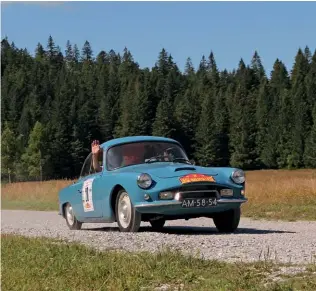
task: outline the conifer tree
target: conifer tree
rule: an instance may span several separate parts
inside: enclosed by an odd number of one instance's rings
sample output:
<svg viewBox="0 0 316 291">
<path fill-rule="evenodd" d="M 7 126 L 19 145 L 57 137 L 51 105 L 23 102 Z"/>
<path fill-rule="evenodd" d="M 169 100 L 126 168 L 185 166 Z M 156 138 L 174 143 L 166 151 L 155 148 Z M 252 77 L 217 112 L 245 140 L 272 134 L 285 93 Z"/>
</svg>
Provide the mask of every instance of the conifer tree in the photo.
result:
<svg viewBox="0 0 316 291">
<path fill-rule="evenodd" d="M 246 67 L 242 59 L 241 60 L 236 75 L 237 87 L 234 95 L 230 103 L 231 108 L 230 111 L 231 116 L 230 131 L 231 164 L 236 167 L 241 167 L 247 169 L 256 167 L 257 156 L 255 142 L 256 144 L 256 121 L 255 117 L 256 99 L 256 90 L 253 90 L 253 71 Z"/>
<path fill-rule="evenodd" d="M 195 157 L 199 165 L 206 166 L 214 166 L 215 156 L 216 158 L 215 151 L 215 147 L 214 130 L 213 132 L 214 127 L 213 108 L 213 95 L 205 97 L 202 105 L 202 109 L 201 116 L 196 133 L 196 137 L 195 138 L 196 142 L 195 151 Z"/>
<path fill-rule="evenodd" d="M 308 111 L 308 107 L 306 90 L 305 83 L 305 78 L 308 72 L 308 61 L 301 50 L 300 48 L 295 58 L 295 62 L 292 73 L 292 91 L 291 89 L 292 100 L 291 100 L 293 116 L 292 123 L 292 127 L 291 154 L 288 161 L 288 166 L 296 168 L 303 166 L 303 157 L 305 142 L 307 138 L 309 129 L 311 124 L 310 115 Z"/>
<path fill-rule="evenodd" d="M 262 64 L 261 59 L 257 51 L 256 50 L 251 61 L 251 69 L 253 70 L 255 78 L 256 78 L 255 82 L 256 83 L 254 84 L 258 86 L 262 79 L 266 77 L 266 74 L 264 68 Z"/>
<path fill-rule="evenodd" d="M 27 170 L 29 177 L 35 179 L 41 179 L 42 181 L 43 175 L 43 166 L 45 163 L 45 158 L 44 160 L 45 155 L 43 145 L 43 140 L 44 130 L 42 125 L 40 122 L 36 122 L 33 129 L 30 134 L 29 139 L 28 146 L 25 153 L 21 157 L 22 162 Z"/>
<path fill-rule="evenodd" d="M 7 175 L 10 183 L 11 183 L 12 179 L 12 175 L 14 175 L 15 171 L 15 165 L 17 149 L 16 144 L 16 138 L 14 133 L 11 129 L 8 122 L 5 122 L 4 129 L 1 136 L 1 173 Z"/>
<path fill-rule="evenodd" d="M 230 156 L 229 151 L 229 121 L 228 110 L 226 106 L 226 100 L 225 91 L 224 87 L 221 87 L 218 93 L 215 97 L 214 101 L 215 101 L 213 110 L 214 120 L 214 124 L 213 128 L 214 134 L 214 147 L 215 153 L 214 164 L 217 166 L 229 166 L 229 160 Z"/>
<path fill-rule="evenodd" d="M 93 57 L 93 53 L 90 43 L 87 41 L 86 40 L 82 49 L 82 54 L 81 52 L 82 60 L 85 61 L 92 61 Z"/>
<path fill-rule="evenodd" d="M 266 141 L 267 157 L 269 160 L 265 166 L 272 168 L 281 167 L 286 167 L 288 150 L 287 149 L 289 145 L 288 137 L 282 137 L 282 132 L 287 131 L 290 126 L 284 118 L 287 116 L 280 112 L 289 112 L 291 105 L 285 101 L 285 102 L 281 100 L 288 100 L 289 94 L 288 90 L 290 89 L 290 81 L 286 67 L 281 61 L 277 59 L 274 64 L 269 85 L 269 97 L 271 106 L 270 110 L 268 128 L 267 127 L 268 135 Z"/>
<path fill-rule="evenodd" d="M 308 73 L 305 78 L 306 90 L 306 108 L 306 116 L 307 120 L 311 120 L 307 123 L 308 128 L 306 128 L 307 134 L 307 136 L 312 124 L 313 117 L 312 119 L 312 113 L 314 104 L 316 104 L 316 49 L 310 61 L 310 63 Z"/>
<path fill-rule="evenodd" d="M 313 126 L 312 124 L 311 130 L 308 137 L 306 141 L 304 156 L 304 160 L 305 166 L 313 168 L 316 168 L 316 103 L 315 103 L 313 111 Z"/>
<path fill-rule="evenodd" d="M 98 110 L 98 121 L 101 139 L 105 141 L 112 139 L 113 126 L 111 110 L 112 110 L 112 105 L 109 99 L 109 95 L 107 94 L 108 90 L 108 81 L 107 70 L 105 66 L 106 65 L 102 65 L 101 74 L 100 74 L 96 89 L 96 101 L 97 99 L 99 105 Z"/>
<path fill-rule="evenodd" d="M 149 111 L 151 103 L 150 96 L 151 98 L 150 91 L 150 74 L 149 70 L 144 70 L 138 77 L 135 84 L 135 97 L 132 103 L 131 112 L 132 112 L 131 121 L 131 126 L 130 135 L 149 135 L 151 124 L 150 116 L 146 113 Z"/>
<path fill-rule="evenodd" d="M 276 153 L 275 148 L 273 145 L 275 141 L 272 136 L 272 132 L 269 131 L 269 127 L 271 122 L 273 122 L 273 117 L 271 114 L 271 110 L 273 102 L 271 95 L 269 91 L 269 84 L 267 80 L 264 80 L 260 88 L 258 95 L 256 113 L 256 117 L 258 132 L 257 130 L 256 142 L 257 152 L 259 160 L 259 164 L 263 167 L 271 168 L 276 167 Z"/>
<path fill-rule="evenodd" d="M 173 93 L 174 93 L 173 89 L 174 85 L 173 80 L 173 73 L 171 70 L 168 75 L 167 79 L 165 83 L 164 90 L 162 93 L 162 97 L 157 108 L 155 119 L 153 126 L 153 135 L 171 137 L 173 137 L 175 130 L 175 126 L 173 110 L 173 106 L 174 98 Z"/>
</svg>

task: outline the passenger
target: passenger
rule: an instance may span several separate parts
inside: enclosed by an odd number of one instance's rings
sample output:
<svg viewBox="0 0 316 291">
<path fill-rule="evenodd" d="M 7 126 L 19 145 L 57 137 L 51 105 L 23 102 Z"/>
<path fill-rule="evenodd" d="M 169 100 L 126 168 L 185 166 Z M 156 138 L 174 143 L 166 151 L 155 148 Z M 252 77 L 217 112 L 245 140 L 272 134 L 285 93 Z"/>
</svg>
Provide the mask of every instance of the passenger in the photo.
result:
<svg viewBox="0 0 316 291">
<path fill-rule="evenodd" d="M 132 144 L 123 145 L 122 147 L 122 151 L 123 161 L 122 166 L 127 166 L 129 165 L 143 163 L 144 161 L 143 156 L 144 158 L 144 145 L 139 143 L 130 143 Z"/>
</svg>

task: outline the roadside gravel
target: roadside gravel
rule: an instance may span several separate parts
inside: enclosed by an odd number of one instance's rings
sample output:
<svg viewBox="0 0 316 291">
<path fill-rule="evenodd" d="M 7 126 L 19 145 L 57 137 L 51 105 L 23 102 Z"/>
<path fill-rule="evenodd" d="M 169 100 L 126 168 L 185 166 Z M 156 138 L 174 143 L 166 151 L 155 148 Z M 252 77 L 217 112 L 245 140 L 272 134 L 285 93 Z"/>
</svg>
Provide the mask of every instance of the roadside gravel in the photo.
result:
<svg viewBox="0 0 316 291">
<path fill-rule="evenodd" d="M 214 225 L 212 219 L 202 218 L 185 221 L 186 220 L 167 221 L 163 232 L 153 232 L 149 223 L 143 223 L 139 233 L 119 233 L 116 223 L 106 224 L 83 224 L 83 229 L 79 231 L 73 231 L 69 230 L 64 219 L 55 212 L 50 212 L 15 210 L 1 210 L 1 221 L 2 233 L 11 233 L 29 236 L 42 236 L 80 242 L 99 249 L 119 249 L 131 251 L 154 251 L 167 246 L 179 249 L 185 253 L 198 254 L 208 259 L 217 259 L 227 261 L 253 261 L 269 259 L 284 263 L 295 263 L 304 264 L 316 261 L 316 221 L 310 222 L 306 221 L 292 222 L 253 220 L 246 218 L 242 218 L 236 233 L 232 234 L 219 234 Z"/>
</svg>

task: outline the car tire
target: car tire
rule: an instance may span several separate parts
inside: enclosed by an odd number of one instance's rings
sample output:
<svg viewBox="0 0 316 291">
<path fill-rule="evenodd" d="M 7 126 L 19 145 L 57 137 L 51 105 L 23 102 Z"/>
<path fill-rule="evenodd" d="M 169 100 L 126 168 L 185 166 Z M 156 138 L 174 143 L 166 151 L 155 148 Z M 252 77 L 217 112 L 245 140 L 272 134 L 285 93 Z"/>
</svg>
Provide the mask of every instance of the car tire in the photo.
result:
<svg viewBox="0 0 316 291">
<path fill-rule="evenodd" d="M 150 223 L 153 229 L 159 231 L 157 230 L 161 230 L 164 226 L 165 222 L 165 219 L 161 218 L 163 219 L 151 220 Z"/>
<path fill-rule="evenodd" d="M 66 222 L 69 228 L 69 229 L 74 230 L 80 230 L 82 226 L 82 222 L 79 222 L 75 216 L 73 210 L 72 205 L 69 203 L 67 203 L 64 209 L 65 209 L 65 216 Z"/>
<path fill-rule="evenodd" d="M 140 213 L 133 207 L 132 203 L 128 194 L 125 190 L 120 190 L 116 198 L 116 205 L 115 210 L 116 218 L 117 224 L 118 222 L 119 230 L 122 232 L 138 232 L 141 222 L 141 213 Z"/>
<path fill-rule="evenodd" d="M 220 213 L 217 213 L 215 217 L 213 219 L 215 225 L 217 229 L 220 233 L 231 233 L 235 231 L 238 227 L 240 219 L 241 213 L 240 207 L 234 209 Z"/>
</svg>

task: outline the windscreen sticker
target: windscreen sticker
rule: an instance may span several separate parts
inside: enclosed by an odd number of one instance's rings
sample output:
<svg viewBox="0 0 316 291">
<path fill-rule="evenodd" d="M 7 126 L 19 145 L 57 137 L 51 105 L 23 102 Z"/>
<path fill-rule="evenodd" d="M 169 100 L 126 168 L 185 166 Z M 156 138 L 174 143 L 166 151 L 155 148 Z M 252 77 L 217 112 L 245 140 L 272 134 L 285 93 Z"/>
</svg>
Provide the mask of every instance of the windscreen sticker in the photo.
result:
<svg viewBox="0 0 316 291">
<path fill-rule="evenodd" d="M 93 180 L 95 179 L 89 179 L 85 181 L 84 181 L 82 189 L 82 199 L 84 212 L 94 211 L 93 198 L 93 194 L 92 190 Z"/>
</svg>

